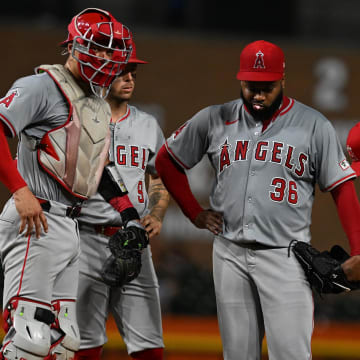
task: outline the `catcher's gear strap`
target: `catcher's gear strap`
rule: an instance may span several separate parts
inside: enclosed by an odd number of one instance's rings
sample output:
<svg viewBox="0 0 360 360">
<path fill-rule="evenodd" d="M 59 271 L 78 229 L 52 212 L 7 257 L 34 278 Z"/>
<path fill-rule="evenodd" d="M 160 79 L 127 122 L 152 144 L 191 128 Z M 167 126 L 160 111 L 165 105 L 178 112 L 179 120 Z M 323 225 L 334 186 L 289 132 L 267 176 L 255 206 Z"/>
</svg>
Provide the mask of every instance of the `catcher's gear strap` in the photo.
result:
<svg viewBox="0 0 360 360">
<path fill-rule="evenodd" d="M 55 318 L 51 310 L 51 307 L 47 305 L 21 298 L 10 302 L 10 313 L 12 329 L 7 333 L 3 343 L 8 345 L 2 349 L 3 356 L 8 359 L 14 359 L 21 354 L 26 359 L 31 358 L 31 354 L 42 357 L 48 355 L 51 342 L 50 328 L 49 324 L 53 322 Z"/>
<path fill-rule="evenodd" d="M 195 198 L 191 190 L 186 174 L 175 162 L 168 153 L 165 143 L 159 150 L 155 163 L 156 169 L 162 180 L 166 188 L 176 201 L 183 212 L 192 222 L 196 219 L 197 215 L 204 210 Z"/>
<path fill-rule="evenodd" d="M 65 300 L 57 300 L 52 303 L 55 312 L 57 316 L 57 323 L 59 328 L 62 332 L 64 336 L 61 341 L 62 346 L 67 349 L 73 351 L 78 351 L 80 344 L 80 336 L 76 318 L 76 306 L 75 301 Z"/>
<path fill-rule="evenodd" d="M 351 250 L 351 254 L 352 256 L 360 254 L 360 240 L 359 242 L 360 234 L 360 206 L 354 184 L 354 182 L 349 180 L 339 185 L 334 189 L 331 192 L 337 208 L 338 215 L 348 239 Z"/>
<path fill-rule="evenodd" d="M 21 188 L 27 186 L 27 185 L 21 176 L 16 166 L 16 164 L 13 160 L 9 147 L 5 134 L 4 124 L 0 120 L 0 151 L 1 155 L 0 168 L 0 180 L 9 190 L 12 193 Z"/>
</svg>

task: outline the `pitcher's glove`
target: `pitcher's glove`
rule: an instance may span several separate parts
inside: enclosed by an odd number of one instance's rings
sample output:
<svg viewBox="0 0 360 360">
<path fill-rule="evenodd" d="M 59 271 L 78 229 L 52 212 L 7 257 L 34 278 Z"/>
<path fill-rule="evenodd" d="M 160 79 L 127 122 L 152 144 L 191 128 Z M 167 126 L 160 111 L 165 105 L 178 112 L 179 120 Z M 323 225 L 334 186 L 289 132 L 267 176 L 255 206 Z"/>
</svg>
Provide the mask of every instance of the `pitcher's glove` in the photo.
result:
<svg viewBox="0 0 360 360">
<path fill-rule="evenodd" d="M 103 280 L 107 285 L 114 287 L 121 287 L 133 280 L 139 275 L 141 268 L 141 254 L 143 249 L 146 248 L 149 242 L 147 233 L 138 222 L 128 222 L 125 228 L 119 230 L 109 238 L 109 245 L 112 255 L 105 261 L 101 273 Z"/>
<path fill-rule="evenodd" d="M 309 244 L 301 241 L 293 240 L 290 244 L 289 249 L 291 248 L 297 259 L 301 265 L 309 282 L 311 287 L 315 289 L 319 294 L 338 293 L 359 289 L 360 287 L 360 282 L 352 282 L 348 281 L 345 274 L 342 269 L 341 264 L 350 257 L 342 247 L 338 245 L 333 246 L 330 251 L 326 251 L 320 252 Z"/>
</svg>

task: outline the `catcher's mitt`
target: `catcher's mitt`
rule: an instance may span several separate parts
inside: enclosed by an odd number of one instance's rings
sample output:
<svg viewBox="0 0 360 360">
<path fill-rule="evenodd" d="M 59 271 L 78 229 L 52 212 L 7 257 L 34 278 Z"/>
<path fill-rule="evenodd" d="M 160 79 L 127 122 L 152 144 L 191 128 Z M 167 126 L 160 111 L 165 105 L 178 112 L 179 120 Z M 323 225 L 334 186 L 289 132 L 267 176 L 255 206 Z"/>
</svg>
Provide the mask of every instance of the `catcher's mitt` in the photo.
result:
<svg viewBox="0 0 360 360">
<path fill-rule="evenodd" d="M 112 254 L 105 262 L 102 269 L 101 274 L 103 281 L 108 285 L 114 287 L 120 287 L 135 279 L 139 275 L 141 268 L 141 251 L 148 246 L 149 241 L 147 232 L 142 228 L 140 224 L 133 222 L 128 222 L 125 228 L 119 230 L 109 238 L 109 247 Z"/>
<path fill-rule="evenodd" d="M 307 278 L 312 288 L 313 288 L 320 294 L 335 293 L 335 294 L 347 291 L 355 290 L 360 288 L 360 282 L 349 282 L 340 265 L 350 257 L 342 247 L 337 245 L 333 246 L 330 251 L 325 251 L 321 252 L 309 244 L 301 241 L 292 241 L 290 245 L 294 254 L 304 270 Z"/>
<path fill-rule="evenodd" d="M 126 249 L 132 249 L 141 250 L 147 247 L 149 240 L 148 235 L 144 228 L 140 227 L 142 225 L 138 225 L 138 223 L 128 222 L 125 228 L 118 230 L 115 234 L 110 237 L 109 242 L 109 247 L 113 255 L 116 257 L 120 256 L 119 251 Z"/>
<path fill-rule="evenodd" d="M 104 282 L 108 285 L 112 287 L 121 287 L 126 284 L 135 279 L 139 275 L 141 268 L 141 252 L 138 250 L 125 250 L 121 257 L 116 257 L 112 255 L 106 260 L 101 271 L 101 275 Z"/>
</svg>

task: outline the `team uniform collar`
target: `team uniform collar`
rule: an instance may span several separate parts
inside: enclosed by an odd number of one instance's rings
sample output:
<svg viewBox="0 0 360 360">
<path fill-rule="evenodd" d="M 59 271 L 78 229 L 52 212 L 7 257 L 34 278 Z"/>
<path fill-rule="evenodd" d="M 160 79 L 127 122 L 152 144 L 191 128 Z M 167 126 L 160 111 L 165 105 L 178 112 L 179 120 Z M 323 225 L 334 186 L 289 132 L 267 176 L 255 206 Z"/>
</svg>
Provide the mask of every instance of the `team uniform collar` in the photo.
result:
<svg viewBox="0 0 360 360">
<path fill-rule="evenodd" d="M 113 121 L 114 125 L 116 123 L 118 123 L 128 118 L 130 114 L 130 108 L 128 104 L 127 107 L 125 114 L 117 119 L 118 120 Z"/>
<path fill-rule="evenodd" d="M 279 108 L 272 116 L 272 117 L 264 121 L 263 120 L 263 125 L 262 132 L 264 132 L 269 125 L 271 123 L 275 121 L 278 117 L 283 115 L 289 111 L 292 107 L 294 103 L 294 100 L 287 97 L 288 96 L 283 96 L 282 102 Z M 244 103 L 244 107 L 246 111 L 249 115 L 251 115 L 245 104 Z"/>
</svg>

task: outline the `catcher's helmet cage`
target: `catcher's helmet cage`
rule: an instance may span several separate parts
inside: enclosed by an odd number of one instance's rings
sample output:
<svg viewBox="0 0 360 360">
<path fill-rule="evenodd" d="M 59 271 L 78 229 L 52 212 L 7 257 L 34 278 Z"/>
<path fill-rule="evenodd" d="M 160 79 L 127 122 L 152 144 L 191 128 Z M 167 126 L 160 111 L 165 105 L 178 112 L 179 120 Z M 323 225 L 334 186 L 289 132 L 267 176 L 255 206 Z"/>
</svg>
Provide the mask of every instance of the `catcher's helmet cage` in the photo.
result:
<svg viewBox="0 0 360 360">
<path fill-rule="evenodd" d="M 128 28 L 114 18 L 109 12 L 95 8 L 87 8 L 74 17 L 68 27 L 69 34 L 67 39 L 61 45 L 66 45 L 72 41 L 73 45 L 71 54 L 77 60 L 81 77 L 90 84 L 92 91 L 98 96 L 102 97 L 106 96 L 108 91 L 104 91 L 103 87 L 108 89 L 115 77 L 119 76 L 129 59 L 132 51 L 131 34 Z M 95 55 L 97 51 L 104 51 L 108 54 L 107 58 Z"/>
</svg>

